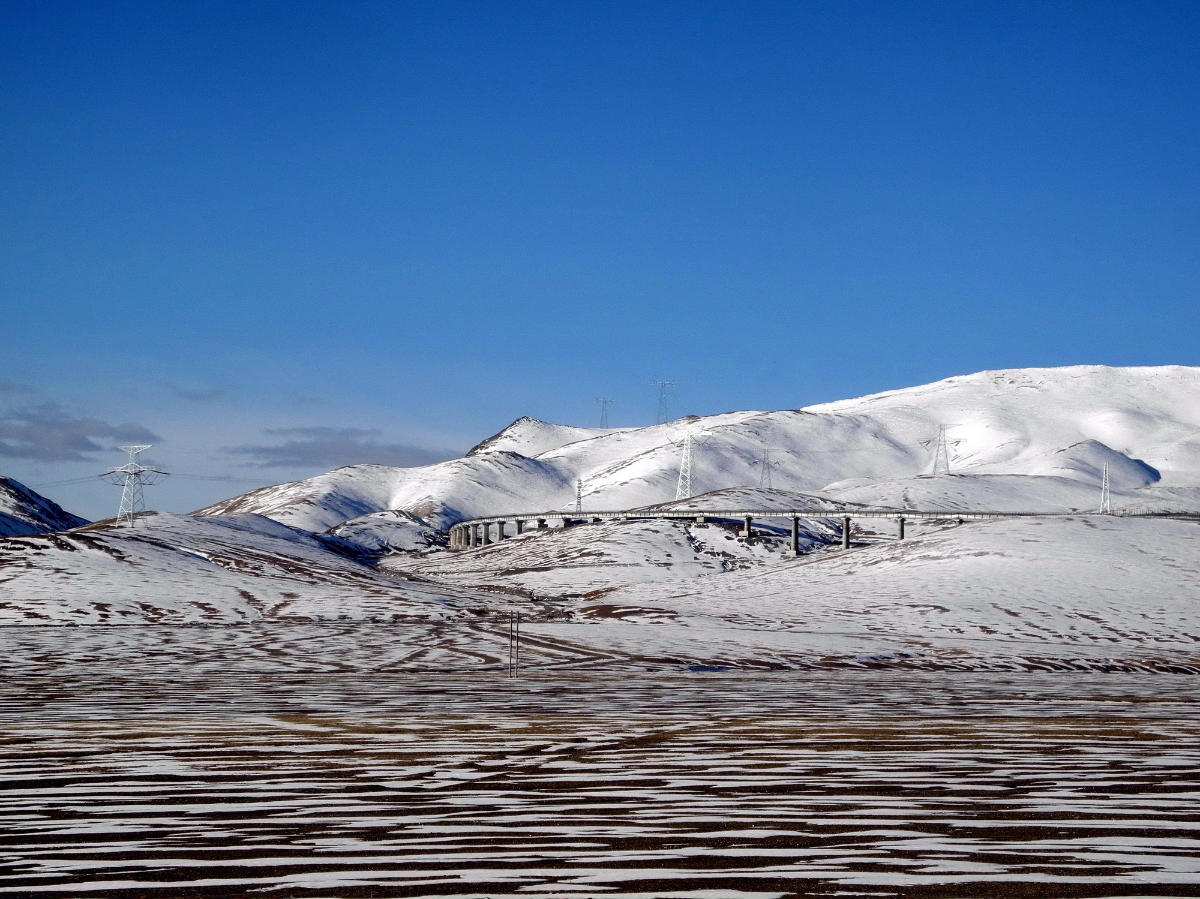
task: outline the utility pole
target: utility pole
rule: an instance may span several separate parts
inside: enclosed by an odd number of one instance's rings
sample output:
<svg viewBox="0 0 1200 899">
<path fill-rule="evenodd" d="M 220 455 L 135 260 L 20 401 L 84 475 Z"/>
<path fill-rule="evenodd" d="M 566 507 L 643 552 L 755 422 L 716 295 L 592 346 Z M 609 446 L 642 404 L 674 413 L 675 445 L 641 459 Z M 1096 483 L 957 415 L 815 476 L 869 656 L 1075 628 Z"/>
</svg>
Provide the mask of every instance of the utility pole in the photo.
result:
<svg viewBox="0 0 1200 899">
<path fill-rule="evenodd" d="M 111 483 L 123 486 L 117 517 L 118 526 L 127 521 L 129 527 L 134 527 L 137 514 L 144 511 L 143 486 L 156 484 L 169 474 L 154 467 L 140 465 L 138 456 L 153 445 L 128 445 L 119 447 L 130 455 L 126 465 L 111 469 L 99 476 L 109 478 Z"/>
<path fill-rule="evenodd" d="M 577 514 L 582 511 L 582 479 L 577 479 L 576 488 L 576 503 L 575 510 Z"/>
<path fill-rule="evenodd" d="M 517 677 L 519 672 L 520 615 L 516 613 L 509 613 L 509 649 L 507 673 L 509 677 Z"/>
<path fill-rule="evenodd" d="M 1105 462 L 1103 466 L 1101 491 L 1100 514 L 1113 514 L 1111 498 L 1111 491 L 1109 463 Z"/>
<path fill-rule="evenodd" d="M 653 382 L 659 389 L 657 416 L 656 424 L 664 424 L 669 420 L 668 409 L 668 393 L 676 387 L 676 382 L 672 380 L 661 379 Z"/>
</svg>

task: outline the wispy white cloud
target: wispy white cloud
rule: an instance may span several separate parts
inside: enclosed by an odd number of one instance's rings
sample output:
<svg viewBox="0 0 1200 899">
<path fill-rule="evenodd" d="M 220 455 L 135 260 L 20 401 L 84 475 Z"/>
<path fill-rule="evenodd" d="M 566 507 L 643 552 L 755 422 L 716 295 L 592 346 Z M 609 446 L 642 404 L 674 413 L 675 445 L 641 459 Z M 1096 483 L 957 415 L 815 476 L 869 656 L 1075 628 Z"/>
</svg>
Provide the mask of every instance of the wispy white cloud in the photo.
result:
<svg viewBox="0 0 1200 899">
<path fill-rule="evenodd" d="M 455 457 L 458 452 L 403 443 L 381 442 L 379 430 L 348 427 L 309 426 L 268 429 L 263 433 L 280 440 L 276 443 L 227 447 L 226 452 L 248 458 L 256 466 L 272 468 L 318 466 L 334 467 L 351 464 L 370 463 L 399 466 L 420 466 Z"/>
</svg>

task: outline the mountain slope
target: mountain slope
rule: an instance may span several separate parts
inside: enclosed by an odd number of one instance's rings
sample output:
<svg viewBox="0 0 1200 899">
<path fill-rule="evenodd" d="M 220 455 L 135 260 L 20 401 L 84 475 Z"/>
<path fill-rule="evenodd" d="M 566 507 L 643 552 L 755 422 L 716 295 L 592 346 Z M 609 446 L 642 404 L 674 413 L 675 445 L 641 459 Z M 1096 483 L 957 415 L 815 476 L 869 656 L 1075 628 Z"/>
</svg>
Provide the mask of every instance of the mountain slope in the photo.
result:
<svg viewBox="0 0 1200 899">
<path fill-rule="evenodd" d="M 67 512 L 55 503 L 13 479 L 0 477 L 0 536 L 46 533 L 63 530 L 87 524 L 87 520 Z"/>
<path fill-rule="evenodd" d="M 96 525 L 56 534 L 0 538 L 0 624 L 229 623 L 266 619 L 374 619 L 413 618 L 439 620 L 461 614 L 456 607 L 476 601 L 458 591 L 389 577 L 346 555 L 353 547 L 253 515 L 203 517 L 148 514 L 139 517 L 137 528 Z"/>
<path fill-rule="evenodd" d="M 628 583 L 595 599 L 580 599 L 572 606 L 578 618 L 590 618 L 592 627 L 564 622 L 539 626 L 539 631 L 565 639 L 588 639 L 615 652 L 691 664 L 802 667 L 828 664 L 976 669 L 1184 670 L 1200 674 L 1200 565 L 1198 521 L 1140 520 L 1103 515 L 1047 520 L 1000 520 L 945 527 L 907 541 L 885 540 L 847 551 L 828 551 L 689 580 Z M 598 632 L 593 613 L 611 609 L 607 633 Z"/>
<path fill-rule="evenodd" d="M 413 470 L 356 465 L 300 482 L 267 488 L 208 507 L 202 513 L 256 512 L 305 529 L 325 530 L 353 517 L 387 509 L 405 509 L 440 529 L 464 517 L 572 508 L 579 481 L 587 509 L 627 509 L 673 500 L 685 430 L 694 433 L 692 483 L 694 494 L 760 483 L 764 461 L 776 488 L 860 502 L 954 508 L 989 507 L 1066 511 L 1095 509 L 1099 501 L 1099 479 L 1107 463 L 1117 505 L 1169 510 L 1194 508 L 1200 480 L 1200 369 L 1171 366 L 1144 368 L 1076 367 L 985 372 L 892 392 L 792 411 L 727 413 L 648 427 L 606 431 L 565 428 L 522 418 L 465 457 Z M 946 425 L 953 478 L 927 478 L 933 446 L 940 426 Z"/>
</svg>

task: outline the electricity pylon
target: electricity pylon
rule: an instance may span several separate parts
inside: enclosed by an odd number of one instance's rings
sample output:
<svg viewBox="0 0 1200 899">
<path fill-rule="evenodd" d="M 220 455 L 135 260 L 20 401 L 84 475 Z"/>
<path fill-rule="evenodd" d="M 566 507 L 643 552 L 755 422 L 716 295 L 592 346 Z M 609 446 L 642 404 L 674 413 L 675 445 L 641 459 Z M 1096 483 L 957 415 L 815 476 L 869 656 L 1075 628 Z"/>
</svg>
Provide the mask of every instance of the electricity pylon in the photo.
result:
<svg viewBox="0 0 1200 899">
<path fill-rule="evenodd" d="M 608 406 L 615 402 L 611 398 L 603 397 L 598 397 L 595 402 L 600 405 L 601 409 L 600 423 L 599 428 L 608 428 Z"/>
<path fill-rule="evenodd" d="M 582 499 L 583 485 L 581 479 L 577 479 L 576 486 L 576 500 L 575 511 L 578 513 L 582 511 Z"/>
<path fill-rule="evenodd" d="M 127 520 L 129 528 L 134 526 L 137 514 L 144 511 L 143 486 L 156 484 L 163 478 L 167 477 L 169 473 L 153 467 L 141 465 L 138 461 L 138 455 L 153 445 L 128 445 L 118 447 L 129 454 L 129 459 L 126 464 L 103 473 L 100 477 L 107 477 L 112 484 L 120 484 L 123 488 L 117 516 L 117 526 Z"/>
<path fill-rule="evenodd" d="M 1105 462 L 1103 466 L 1101 491 L 1100 514 L 1112 514 L 1111 489 L 1110 480 L 1109 463 Z"/>
<path fill-rule="evenodd" d="M 921 445 L 925 447 L 934 447 L 931 475 L 948 474 L 950 470 L 949 451 L 949 445 L 957 446 L 961 440 L 947 441 L 947 430 L 954 425 L 941 424 L 937 437 L 921 441 Z"/>
<path fill-rule="evenodd" d="M 692 469 L 693 447 L 695 443 L 704 443 L 704 439 L 696 437 L 692 428 L 687 428 L 684 432 L 682 439 L 679 443 L 681 447 L 681 455 L 675 500 L 681 500 L 692 496 Z"/>
<path fill-rule="evenodd" d="M 762 458 L 753 464 L 760 466 L 759 489 L 772 489 L 772 469 L 777 465 L 770 459 L 770 451 L 764 447 L 762 454 Z"/>
<path fill-rule="evenodd" d="M 669 420 L 668 411 L 668 404 L 667 400 L 669 391 L 676 387 L 676 382 L 672 380 L 661 379 L 653 382 L 659 389 L 658 406 L 656 424 L 661 424 L 665 423 Z"/>
</svg>

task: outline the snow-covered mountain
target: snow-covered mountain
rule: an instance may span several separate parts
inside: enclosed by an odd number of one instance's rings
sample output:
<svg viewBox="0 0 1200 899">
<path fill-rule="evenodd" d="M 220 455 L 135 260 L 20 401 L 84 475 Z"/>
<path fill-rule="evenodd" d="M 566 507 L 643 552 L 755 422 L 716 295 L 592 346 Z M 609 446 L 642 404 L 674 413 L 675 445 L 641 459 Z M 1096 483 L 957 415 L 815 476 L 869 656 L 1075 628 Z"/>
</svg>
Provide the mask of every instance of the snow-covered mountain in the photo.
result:
<svg viewBox="0 0 1200 899">
<path fill-rule="evenodd" d="M 49 533 L 88 524 L 86 520 L 67 512 L 57 504 L 11 478 L 0 477 L 0 536 Z"/>
<path fill-rule="evenodd" d="M 524 418 L 476 446 L 466 457 L 416 469 L 357 464 L 302 481 L 261 489 L 200 510 L 202 515 L 253 512 L 298 527 L 321 532 L 363 514 L 402 509 L 437 529 L 467 517 L 574 507 L 577 480 L 582 482 L 584 506 L 593 509 L 628 509 L 674 500 L 683 433 L 693 433 L 693 493 L 758 485 L 766 463 L 774 488 L 863 504 L 952 509 L 984 508 L 1014 511 L 1084 511 L 1097 508 L 1102 470 L 1108 464 L 1115 505 L 1140 511 L 1200 508 L 1200 368 L 1171 366 L 1137 368 L 1073 367 L 982 372 L 911 388 L 797 410 L 731 412 L 648 427 L 605 430 L 566 427 Z M 929 476 L 940 427 L 945 426 L 951 475 Z"/>
</svg>

